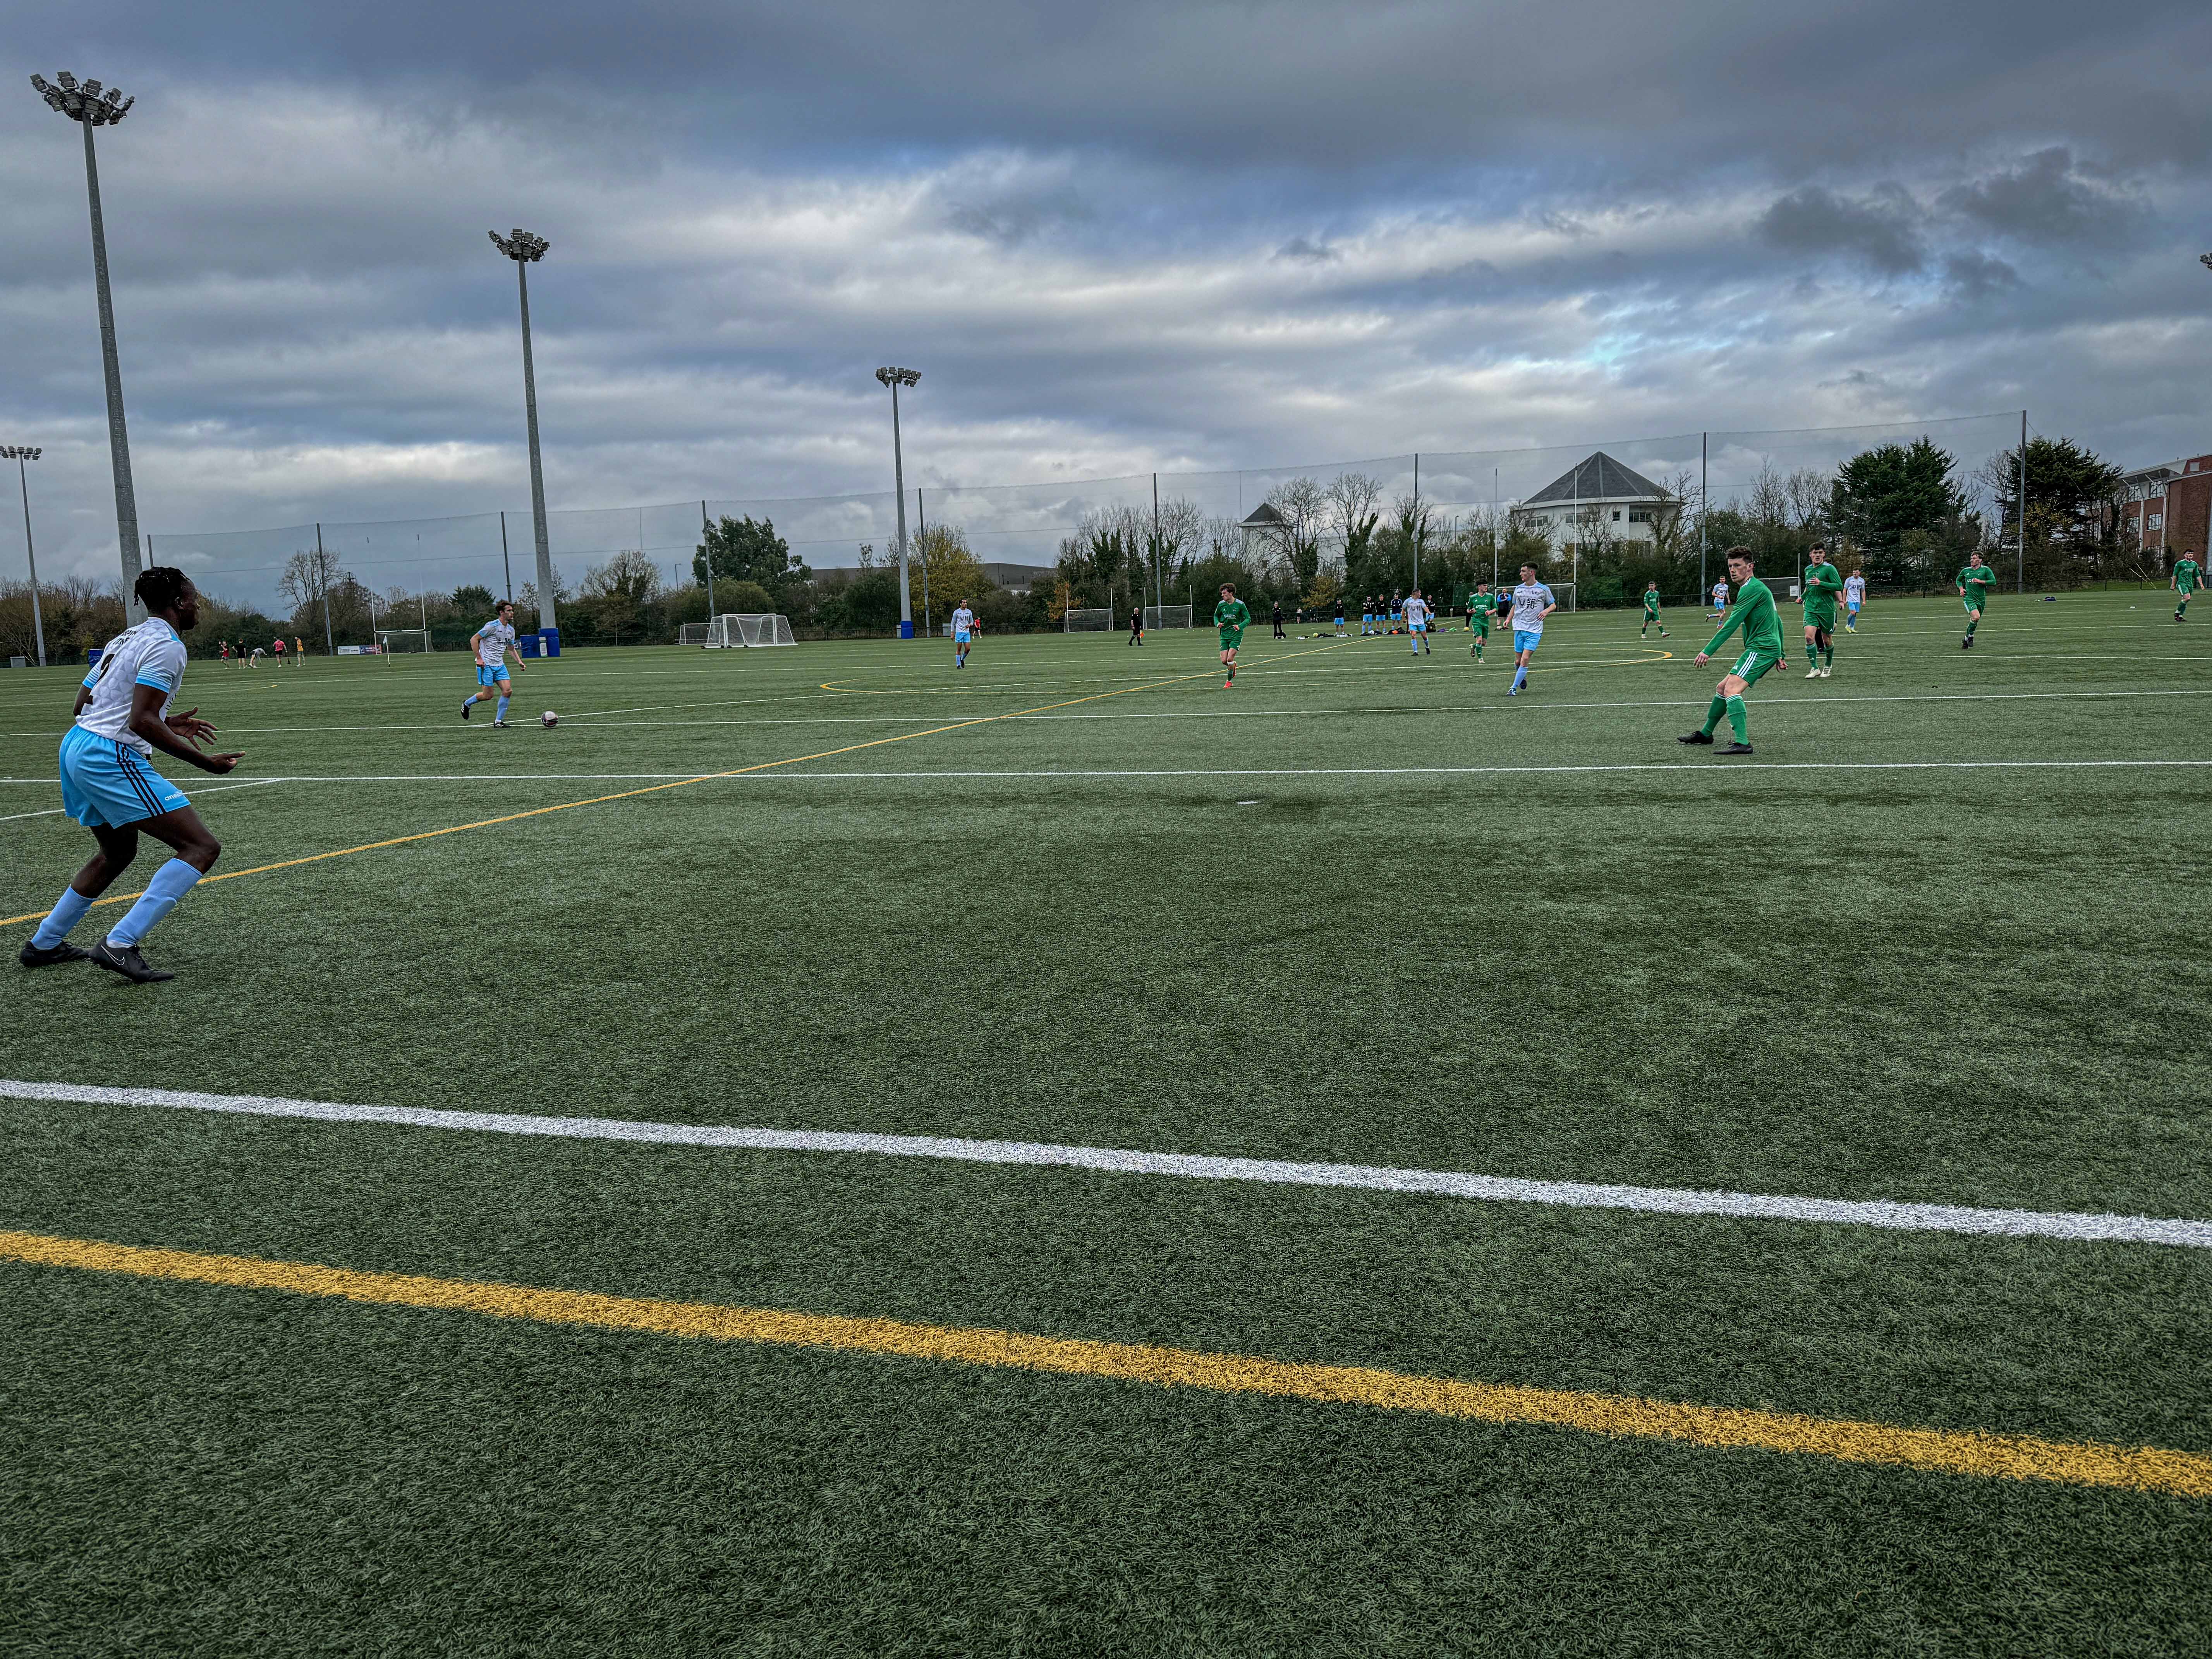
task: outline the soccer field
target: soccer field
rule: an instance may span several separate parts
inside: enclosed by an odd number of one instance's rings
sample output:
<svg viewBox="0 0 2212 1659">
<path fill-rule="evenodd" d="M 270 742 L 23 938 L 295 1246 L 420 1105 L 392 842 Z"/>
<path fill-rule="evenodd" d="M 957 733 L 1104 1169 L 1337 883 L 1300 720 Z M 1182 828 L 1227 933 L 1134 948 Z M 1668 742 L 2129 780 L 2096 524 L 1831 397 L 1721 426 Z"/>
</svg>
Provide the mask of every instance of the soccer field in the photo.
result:
<svg viewBox="0 0 2212 1659">
<path fill-rule="evenodd" d="M 175 981 L 136 988 L 82 964 L 12 974 L 0 1046 L 5 1644 L 16 1651 L 1440 1654 L 1686 1653 L 2199 1654 L 2212 1644 L 2212 1042 L 2204 995 L 2212 629 L 2147 592 L 1996 601 L 1967 653 L 1956 602 L 1881 603 L 1811 683 L 1785 603 L 1791 663 L 1752 692 L 1749 760 L 1681 746 L 1715 680 L 1694 610 L 1645 641 L 1631 611 L 1555 617 L 1527 695 L 1509 701 L 1510 636 L 1475 665 L 1459 630 L 1416 661 L 1402 639 L 1249 638 L 1243 670 L 1224 692 L 1209 633 L 986 638 L 958 674 L 943 641 L 573 653 L 520 678 L 513 730 L 456 718 L 472 676 L 459 655 L 191 668 L 183 692 L 247 758 L 227 780 L 170 768 L 226 848 L 146 951 Z M 90 848 L 52 781 L 74 674 L 0 675 L 0 892 L 12 951 Z"/>
</svg>

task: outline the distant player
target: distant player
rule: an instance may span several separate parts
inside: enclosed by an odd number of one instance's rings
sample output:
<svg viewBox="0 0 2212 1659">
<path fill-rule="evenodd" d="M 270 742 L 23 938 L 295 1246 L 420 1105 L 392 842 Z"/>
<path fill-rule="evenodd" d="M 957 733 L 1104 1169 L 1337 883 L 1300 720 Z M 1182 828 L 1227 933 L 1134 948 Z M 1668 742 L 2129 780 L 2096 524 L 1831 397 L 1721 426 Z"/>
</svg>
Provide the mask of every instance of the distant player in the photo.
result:
<svg viewBox="0 0 2212 1659">
<path fill-rule="evenodd" d="M 1224 690 L 1233 684 L 1242 635 L 1251 619 L 1249 609 L 1237 596 L 1233 584 L 1223 584 L 1219 591 L 1221 595 L 1213 614 L 1213 622 L 1218 629 L 1221 659 L 1225 670 Z"/>
<path fill-rule="evenodd" d="M 1403 613 L 1413 655 L 1433 654 L 1428 636 L 1431 613 L 1428 603 L 1416 589 L 1403 603 Z"/>
<path fill-rule="evenodd" d="M 285 664 L 286 643 L 283 636 L 277 636 L 272 641 L 276 666 L 281 669 Z"/>
<path fill-rule="evenodd" d="M 1808 667 L 1808 678 L 1830 677 L 1832 667 L 1832 638 L 1836 618 L 1836 601 L 1844 585 L 1839 571 L 1828 559 L 1824 547 L 1815 544 L 1802 580 L 1805 647 Z"/>
<path fill-rule="evenodd" d="M 1278 599 L 1273 602 L 1272 614 L 1273 629 L 1272 639 L 1283 640 L 1287 638 L 1283 623 L 1283 614 L 1281 602 Z"/>
<path fill-rule="evenodd" d="M 1346 637 L 1346 613 L 1347 607 L 1340 595 L 1334 608 L 1334 627 L 1337 636 L 1340 638 Z"/>
<path fill-rule="evenodd" d="M 264 648 L 256 645 L 252 649 L 248 663 L 249 669 L 258 669 L 261 666 L 264 653 Z"/>
<path fill-rule="evenodd" d="M 1712 617 L 1717 620 L 1727 611 L 1729 603 L 1729 586 L 1726 580 L 1717 580 L 1711 588 L 1710 595 Z"/>
<path fill-rule="evenodd" d="M 955 669 L 963 669 L 971 647 L 977 620 L 968 601 L 964 598 L 951 618 L 955 647 Z"/>
<path fill-rule="evenodd" d="M 1786 665 L 1786 649 L 1771 591 L 1756 577 L 1753 555 L 1748 547 L 1730 548 L 1726 555 L 1730 580 L 1735 585 L 1735 601 L 1723 626 L 1693 660 L 1701 666 L 1724 641 L 1741 627 L 1744 648 L 1729 672 L 1720 680 L 1701 729 L 1677 739 L 1686 744 L 1710 744 L 1723 713 L 1730 723 L 1735 741 L 1717 752 L 1723 756 L 1751 755 L 1744 696 L 1751 686 L 1773 668 Z"/>
<path fill-rule="evenodd" d="M 474 702 L 496 696 L 494 729 L 504 729 L 512 690 L 505 659 L 511 651 L 515 657 L 515 672 L 522 672 L 520 654 L 515 645 L 516 632 L 512 621 L 515 608 L 511 601 L 502 600 L 496 605 L 495 617 L 471 636 L 470 644 L 477 667 L 478 690 L 461 704 L 462 719 L 469 720 Z"/>
<path fill-rule="evenodd" d="M 2187 605 L 2191 595 L 2203 580 L 2203 568 L 2192 551 L 2185 552 L 2173 565 L 2170 580 L 2170 588 L 2177 592 L 2179 602 L 2173 616 L 2177 623 L 2184 621 Z"/>
<path fill-rule="evenodd" d="M 193 710 L 169 714 L 188 656 L 180 636 L 198 621 L 199 596 L 182 570 L 155 566 L 139 575 L 133 591 L 149 612 L 147 619 L 110 641 L 76 696 L 73 723 L 60 746 L 59 769 L 65 811 L 91 832 L 99 846 L 18 955 L 26 968 L 87 959 L 139 984 L 174 977 L 147 965 L 140 942 L 216 861 L 222 848 L 181 792 L 147 763 L 155 750 L 216 775 L 229 773 L 242 757 L 239 752 L 202 754 L 199 748 L 216 731 Z M 173 851 L 120 921 L 89 951 L 66 942 L 69 931 L 135 859 L 142 830 Z"/>
<path fill-rule="evenodd" d="M 1660 591 L 1654 579 L 1648 583 L 1642 598 L 1643 618 L 1638 638 L 1648 637 L 1649 630 L 1655 625 L 1659 626 L 1659 638 L 1668 637 L 1668 632 L 1662 623 Z"/>
<path fill-rule="evenodd" d="M 1539 580 L 1534 565 L 1524 564 L 1521 568 L 1521 582 L 1511 592 L 1511 620 L 1516 671 L 1508 695 L 1516 696 L 1525 684 L 1533 656 L 1540 645 L 1544 621 L 1556 608 L 1556 599 L 1551 589 Z"/>
<path fill-rule="evenodd" d="M 1474 637 L 1470 652 L 1479 663 L 1482 661 L 1493 617 L 1498 608 L 1498 600 L 1488 584 L 1480 584 L 1468 602 L 1468 627 Z"/>
<path fill-rule="evenodd" d="M 1845 611 L 1845 632 L 1855 634 L 1856 622 L 1865 602 L 1866 583 L 1863 572 L 1856 571 L 1844 580 L 1844 597 Z"/>
<path fill-rule="evenodd" d="M 1133 606 L 1130 617 L 1130 633 L 1127 643 L 1131 646 L 1139 646 L 1143 645 L 1144 616 L 1141 605 Z"/>
<path fill-rule="evenodd" d="M 1960 574 L 1955 584 L 1968 617 L 1967 627 L 1962 641 L 1962 649 L 1972 647 L 1977 629 L 1985 610 L 1989 587 L 1995 580 L 1995 570 L 1984 562 L 1981 552 L 1977 550 L 1969 556 L 1968 564 Z"/>
<path fill-rule="evenodd" d="M 305 648 L 303 641 L 296 635 L 293 641 L 293 661 L 295 667 L 304 665 Z"/>
</svg>

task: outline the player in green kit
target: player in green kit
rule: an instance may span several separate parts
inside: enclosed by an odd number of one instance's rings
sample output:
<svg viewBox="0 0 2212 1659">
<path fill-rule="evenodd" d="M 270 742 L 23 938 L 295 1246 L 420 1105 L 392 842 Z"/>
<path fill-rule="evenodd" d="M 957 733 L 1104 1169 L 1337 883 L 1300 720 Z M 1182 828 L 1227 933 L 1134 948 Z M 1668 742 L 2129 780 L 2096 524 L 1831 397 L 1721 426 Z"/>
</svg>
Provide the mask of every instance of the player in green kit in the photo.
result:
<svg viewBox="0 0 2212 1659">
<path fill-rule="evenodd" d="M 1468 602 L 1468 625 L 1473 636 L 1471 653 L 1478 662 L 1481 662 L 1493 619 L 1498 609 L 1498 599 L 1486 583 L 1480 586 Z"/>
<path fill-rule="evenodd" d="M 1656 624 L 1659 626 L 1659 637 L 1668 637 L 1668 633 L 1661 621 L 1661 598 L 1657 584 L 1655 580 L 1649 583 L 1642 597 L 1643 612 L 1642 625 L 1639 629 L 1639 638 L 1647 637 L 1649 629 Z"/>
<path fill-rule="evenodd" d="M 1786 650 L 1772 592 L 1755 576 L 1753 555 L 1748 547 L 1730 548 L 1726 556 L 1729 580 L 1736 597 L 1719 630 L 1693 660 L 1703 665 L 1728 637 L 1741 627 L 1744 648 L 1729 672 L 1720 680 L 1702 728 L 1677 739 L 1685 744 L 1711 744 L 1717 723 L 1725 713 L 1735 737 L 1731 744 L 1717 751 L 1726 756 L 1749 755 L 1754 752 L 1747 739 L 1747 717 L 1743 698 L 1748 689 L 1771 669 L 1787 665 Z"/>
<path fill-rule="evenodd" d="M 1956 584 L 1968 617 L 1968 623 L 1962 642 L 1962 649 L 1972 647 L 1977 629 L 1985 609 L 1988 591 L 1996 576 L 1995 569 L 1984 562 L 1981 553 L 1978 550 L 1970 555 L 1968 565 L 1960 573 Z"/>
<path fill-rule="evenodd" d="M 1228 689 L 1233 683 L 1237 664 L 1236 660 L 1243 630 L 1251 620 L 1249 609 L 1236 595 L 1233 585 L 1224 583 L 1220 589 L 1220 598 L 1213 614 L 1213 622 L 1218 632 L 1221 660 L 1226 671 L 1224 690 Z"/>
<path fill-rule="evenodd" d="M 1806 654 L 1809 665 L 1807 678 L 1829 678 L 1832 672 L 1837 599 L 1844 586 L 1840 571 L 1828 560 L 1825 547 L 1815 544 L 1802 578 L 1802 604 Z"/>
<path fill-rule="evenodd" d="M 2192 551 L 2187 552 L 2173 565 L 2169 586 L 2177 592 L 2179 602 L 2173 616 L 2177 623 L 2184 621 L 2187 605 L 2193 592 L 2203 581 L 2203 569 Z"/>
</svg>

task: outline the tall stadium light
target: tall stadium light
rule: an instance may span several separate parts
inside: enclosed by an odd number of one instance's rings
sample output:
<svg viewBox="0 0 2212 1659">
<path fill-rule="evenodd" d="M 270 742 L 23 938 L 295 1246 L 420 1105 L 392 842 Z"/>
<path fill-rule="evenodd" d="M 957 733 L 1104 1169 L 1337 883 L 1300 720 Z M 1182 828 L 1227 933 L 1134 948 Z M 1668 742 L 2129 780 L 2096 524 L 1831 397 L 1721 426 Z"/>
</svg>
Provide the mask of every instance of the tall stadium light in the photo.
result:
<svg viewBox="0 0 2212 1659">
<path fill-rule="evenodd" d="M 875 371 L 875 378 L 890 390 L 893 412 L 895 478 L 900 577 L 900 637 L 909 640 L 914 635 L 908 586 L 908 554 L 902 478 L 902 460 L 897 390 L 902 386 L 911 387 L 918 383 L 920 372 L 903 368 L 883 367 Z"/>
<path fill-rule="evenodd" d="M 94 137 L 94 127 L 119 124 L 136 101 L 94 79 L 79 83 L 70 71 L 62 70 L 52 84 L 34 72 L 29 78 L 35 90 L 51 107 L 82 127 L 98 313 L 101 333 L 112 471 L 126 617 L 134 624 L 145 615 L 136 597 L 135 584 L 142 568 L 139 532 L 129 452 Z"/>
<path fill-rule="evenodd" d="M 42 669 L 48 665 L 36 573 L 25 463 L 40 458 L 42 448 L 0 445 L 0 459 L 13 459 L 18 462 L 27 553 L 38 664 Z"/>
<path fill-rule="evenodd" d="M 518 273 L 527 435 L 539 601 L 538 628 L 558 630 L 543 479 L 526 279 L 527 264 L 539 261 L 550 246 L 547 240 L 517 227 L 505 238 L 496 232 L 487 233 L 498 250 L 514 262 Z"/>
</svg>

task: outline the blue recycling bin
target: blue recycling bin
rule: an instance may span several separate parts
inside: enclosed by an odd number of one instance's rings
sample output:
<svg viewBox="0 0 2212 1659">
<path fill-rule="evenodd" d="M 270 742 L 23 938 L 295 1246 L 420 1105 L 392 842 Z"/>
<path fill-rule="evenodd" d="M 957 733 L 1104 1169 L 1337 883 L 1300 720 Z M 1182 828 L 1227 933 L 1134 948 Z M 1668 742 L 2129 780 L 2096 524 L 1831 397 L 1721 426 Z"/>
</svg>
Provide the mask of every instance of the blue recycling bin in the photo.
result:
<svg viewBox="0 0 2212 1659">
<path fill-rule="evenodd" d="M 541 655 L 556 659 L 561 654 L 560 636 L 557 628 L 548 627 L 538 630 Z"/>
<path fill-rule="evenodd" d="M 536 659 L 541 655 L 539 635 L 534 632 L 519 634 L 516 640 L 516 648 L 520 655 L 527 659 Z"/>
<path fill-rule="evenodd" d="M 903 640 L 909 640 L 915 637 L 915 626 L 911 619 L 902 619 L 900 624 L 899 637 Z"/>
</svg>

